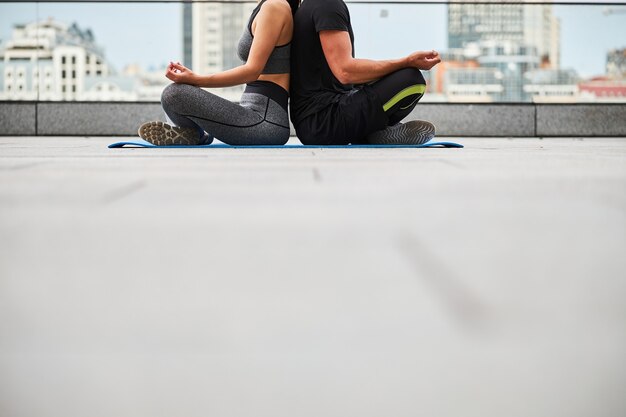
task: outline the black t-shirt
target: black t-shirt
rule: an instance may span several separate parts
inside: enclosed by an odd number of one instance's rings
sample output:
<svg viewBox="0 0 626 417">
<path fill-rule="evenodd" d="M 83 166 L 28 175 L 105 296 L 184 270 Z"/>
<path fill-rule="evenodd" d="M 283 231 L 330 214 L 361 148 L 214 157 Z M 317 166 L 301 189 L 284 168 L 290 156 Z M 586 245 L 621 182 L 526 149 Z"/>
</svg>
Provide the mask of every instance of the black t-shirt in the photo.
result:
<svg viewBox="0 0 626 417">
<path fill-rule="evenodd" d="M 330 69 L 323 53 L 319 36 L 319 32 L 325 30 L 333 30 L 348 31 L 352 46 L 352 56 L 354 56 L 354 38 L 348 8 L 342 0 L 304 0 L 294 16 L 294 29 L 291 47 L 291 72 L 290 105 L 291 120 L 295 124 L 307 117 L 337 101 L 341 95 L 352 89 L 352 85 L 343 85 L 335 77 Z"/>
</svg>

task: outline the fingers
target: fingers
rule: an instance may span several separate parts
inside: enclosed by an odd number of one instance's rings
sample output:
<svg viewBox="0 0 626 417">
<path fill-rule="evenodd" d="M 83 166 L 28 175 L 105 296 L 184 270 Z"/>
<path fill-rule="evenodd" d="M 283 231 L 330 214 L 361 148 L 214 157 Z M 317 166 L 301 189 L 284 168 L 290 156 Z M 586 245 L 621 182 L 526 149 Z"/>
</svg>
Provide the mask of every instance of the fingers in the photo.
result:
<svg viewBox="0 0 626 417">
<path fill-rule="evenodd" d="M 184 72 L 189 72 L 189 70 L 179 62 L 170 61 L 170 62 L 166 70 L 165 77 L 174 82 L 181 82 L 182 77 L 181 76 Z"/>
<path fill-rule="evenodd" d="M 171 67 L 168 67 L 165 74 L 166 78 L 170 79 L 171 81 L 178 82 L 180 78 L 181 71 L 174 68 L 170 66 Z"/>
<path fill-rule="evenodd" d="M 182 72 L 183 71 L 187 70 L 187 68 L 178 62 L 170 62 L 170 67 L 177 70 Z"/>
<path fill-rule="evenodd" d="M 441 62 L 441 58 L 438 52 L 434 50 L 432 50 L 426 58 L 426 60 L 430 65 L 431 68 Z"/>
<path fill-rule="evenodd" d="M 441 60 L 439 57 L 435 57 L 437 58 L 429 59 L 427 61 L 428 69 L 430 69 L 441 62 Z"/>
<path fill-rule="evenodd" d="M 440 60 L 440 56 L 438 52 L 434 50 L 430 50 L 432 51 L 419 51 L 415 52 L 411 55 L 411 59 L 417 62 Z"/>
<path fill-rule="evenodd" d="M 175 74 L 168 70 L 165 75 L 168 79 L 174 82 L 176 82 L 178 77 L 177 78 L 177 74 Z"/>
</svg>

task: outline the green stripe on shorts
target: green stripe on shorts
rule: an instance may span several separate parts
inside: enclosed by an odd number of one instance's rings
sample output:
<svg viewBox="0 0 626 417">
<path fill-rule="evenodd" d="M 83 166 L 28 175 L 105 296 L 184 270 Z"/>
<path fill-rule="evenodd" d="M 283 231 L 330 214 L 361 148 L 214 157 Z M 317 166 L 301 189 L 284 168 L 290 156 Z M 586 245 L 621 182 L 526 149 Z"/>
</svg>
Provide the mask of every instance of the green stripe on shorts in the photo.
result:
<svg viewBox="0 0 626 417">
<path fill-rule="evenodd" d="M 388 110 L 403 99 L 411 95 L 424 94 L 426 88 L 426 84 L 417 84 L 419 85 L 414 85 L 406 88 L 399 92 L 386 103 L 383 106 L 384 111 Z"/>
</svg>

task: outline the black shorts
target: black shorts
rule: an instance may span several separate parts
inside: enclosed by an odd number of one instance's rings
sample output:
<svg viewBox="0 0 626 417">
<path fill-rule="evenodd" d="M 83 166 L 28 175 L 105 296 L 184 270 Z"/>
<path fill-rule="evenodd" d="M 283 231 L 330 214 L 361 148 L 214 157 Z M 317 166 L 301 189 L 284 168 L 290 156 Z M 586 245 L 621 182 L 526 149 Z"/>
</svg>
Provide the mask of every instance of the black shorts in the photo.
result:
<svg viewBox="0 0 626 417">
<path fill-rule="evenodd" d="M 339 97 L 338 101 L 323 110 L 313 114 L 307 117 L 295 126 L 297 135 L 301 142 L 306 145 L 346 145 L 352 143 L 357 143 L 369 133 L 382 129 L 387 126 L 388 118 L 383 109 L 383 105 L 376 93 L 372 91 L 370 85 L 353 90 Z"/>
<path fill-rule="evenodd" d="M 388 75 L 373 83 L 356 88 L 344 94 L 338 95 L 337 100 L 326 108 L 305 118 L 295 126 L 297 135 L 301 142 L 306 145 L 342 145 L 363 143 L 366 136 L 372 133 L 397 123 L 409 114 L 422 96 L 425 88 L 425 81 L 420 71 L 412 68 L 405 68 Z M 404 96 L 401 92 L 418 85 L 422 87 L 421 93 L 415 93 Z"/>
</svg>

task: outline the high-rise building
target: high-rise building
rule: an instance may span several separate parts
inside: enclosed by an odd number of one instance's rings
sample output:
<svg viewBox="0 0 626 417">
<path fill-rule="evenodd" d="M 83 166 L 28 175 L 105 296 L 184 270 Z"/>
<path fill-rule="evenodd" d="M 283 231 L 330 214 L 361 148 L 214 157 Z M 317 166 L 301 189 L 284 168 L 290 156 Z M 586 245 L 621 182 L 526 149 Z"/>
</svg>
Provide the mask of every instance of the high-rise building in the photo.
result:
<svg viewBox="0 0 626 417">
<path fill-rule="evenodd" d="M 183 33 L 191 32 L 191 49 L 187 42 L 184 46 L 184 51 L 191 50 L 191 67 L 196 73 L 208 74 L 222 71 L 233 68 L 241 64 L 236 51 L 237 43 L 255 5 L 254 3 L 193 3 L 191 9 L 191 19 L 184 18 Z M 211 90 L 226 98 L 233 100 L 238 100 L 243 90 L 243 86 Z"/>
<path fill-rule="evenodd" d="M 480 77 L 471 73 L 479 69 L 468 68 L 449 74 L 456 77 L 456 86 L 463 87 L 458 91 L 471 91 L 472 80 L 485 79 L 482 68 L 494 69 L 490 83 L 485 85 L 496 85 L 496 79 L 503 89 L 497 94 L 495 88 L 490 95 L 494 101 L 504 101 L 515 102 L 532 100 L 535 95 L 534 90 L 524 89 L 525 85 L 528 81 L 527 73 L 541 69 L 554 71 L 558 70 L 560 63 L 560 27 L 558 19 L 552 14 L 552 5 L 511 4 L 491 4 L 487 1 L 483 4 L 449 4 L 448 9 L 448 42 L 450 50 L 462 50 L 467 58 L 467 51 L 476 50 L 475 59 L 483 73 Z"/>
<path fill-rule="evenodd" d="M 560 67 L 560 22 L 552 13 L 552 6 L 548 5 L 516 4 L 449 4 L 448 9 L 448 48 L 463 48 L 472 43 L 479 43 L 483 41 L 502 41 L 516 43 L 522 47 L 534 48 L 541 59 L 544 67 L 555 69 Z"/>
<path fill-rule="evenodd" d="M 182 4 L 183 9 L 182 11 L 183 23 L 182 28 L 183 26 L 183 65 L 190 68 L 193 66 L 192 35 L 193 37 L 193 10 L 192 3 L 186 2 Z"/>
<path fill-rule="evenodd" d="M 0 52 L 0 100 L 60 100 L 64 101 L 87 100 L 137 100 L 135 80 L 127 77 L 117 76 L 110 65 L 106 62 L 103 51 L 95 42 L 94 36 L 90 29 L 83 30 L 76 23 L 69 25 L 50 19 L 45 21 L 14 25 L 12 38 L 4 43 Z"/>
</svg>

